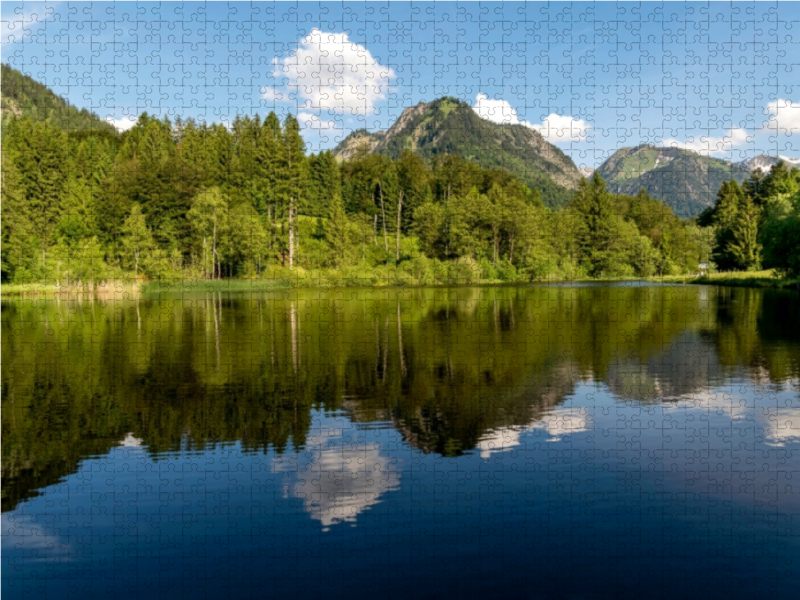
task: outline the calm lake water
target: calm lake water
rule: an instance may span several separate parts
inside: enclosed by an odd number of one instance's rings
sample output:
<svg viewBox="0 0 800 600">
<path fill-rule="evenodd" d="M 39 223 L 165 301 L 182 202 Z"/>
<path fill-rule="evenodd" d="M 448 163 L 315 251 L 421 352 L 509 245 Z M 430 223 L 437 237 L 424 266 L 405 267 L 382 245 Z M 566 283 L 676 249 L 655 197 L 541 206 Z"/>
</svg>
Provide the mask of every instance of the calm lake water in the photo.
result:
<svg viewBox="0 0 800 600">
<path fill-rule="evenodd" d="M 269 293 L 186 293 L 113 301 L 6 300 L 2 306 L 2 594 L 10 598 L 376 598 L 669 598 L 800 597 L 800 298 L 795 292 L 691 286 L 595 285 L 494 288 L 281 291 Z"/>
</svg>

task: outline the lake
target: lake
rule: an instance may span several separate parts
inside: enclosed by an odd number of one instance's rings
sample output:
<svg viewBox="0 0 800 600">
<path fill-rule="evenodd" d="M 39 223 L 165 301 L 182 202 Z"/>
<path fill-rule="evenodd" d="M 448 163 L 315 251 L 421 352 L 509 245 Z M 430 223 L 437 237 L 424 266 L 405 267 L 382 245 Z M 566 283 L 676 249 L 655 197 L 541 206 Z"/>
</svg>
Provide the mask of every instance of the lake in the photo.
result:
<svg viewBox="0 0 800 600">
<path fill-rule="evenodd" d="M 2 594 L 10 598 L 345 597 L 581 598 L 800 597 L 800 299 L 796 292 L 717 287 L 605 284 L 482 288 L 291 290 L 262 293 L 176 293 L 103 300 L 26 299 L 2 302 Z"/>
</svg>

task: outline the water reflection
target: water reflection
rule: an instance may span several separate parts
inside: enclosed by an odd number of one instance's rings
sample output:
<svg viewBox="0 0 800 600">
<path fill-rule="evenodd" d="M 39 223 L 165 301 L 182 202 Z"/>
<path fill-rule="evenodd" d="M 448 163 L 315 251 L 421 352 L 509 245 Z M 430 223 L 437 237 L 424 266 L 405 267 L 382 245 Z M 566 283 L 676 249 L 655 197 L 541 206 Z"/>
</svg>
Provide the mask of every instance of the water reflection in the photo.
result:
<svg viewBox="0 0 800 600">
<path fill-rule="evenodd" d="M 476 446 L 481 458 L 487 459 L 496 454 L 522 447 L 525 433 L 532 431 L 542 431 L 546 433 L 545 442 L 558 442 L 573 434 L 586 432 L 592 429 L 593 421 L 591 415 L 584 409 L 573 409 L 555 408 L 544 413 L 540 419 L 526 426 L 505 427 L 488 431 L 480 440 Z"/>
<path fill-rule="evenodd" d="M 300 291 L 271 294 L 210 294 L 99 302 L 27 300 L 3 303 L 3 511 L 72 473 L 84 457 L 103 455 L 116 446 L 141 445 L 154 455 L 183 449 L 197 451 L 235 440 L 247 451 L 304 452 L 296 468 L 312 474 L 330 469 L 331 477 L 299 478 L 291 490 L 325 527 L 344 521 L 399 484 L 387 460 L 368 446 L 347 447 L 347 425 L 337 424 L 335 442 L 312 430 L 312 410 L 342 411 L 354 425 L 389 422 L 405 443 L 423 452 L 456 457 L 476 450 L 483 458 L 517 446 L 525 431 L 546 431 L 545 441 L 556 442 L 592 428 L 592 416 L 584 410 L 558 408 L 580 383 L 603 384 L 623 403 L 673 403 L 739 380 L 773 389 L 791 389 L 800 374 L 800 324 L 796 294 L 773 291 L 692 287 L 618 287 Z M 757 392 L 738 407 L 713 395 L 703 410 L 749 415 L 759 424 L 764 443 L 779 446 L 798 437 L 797 405 L 769 405 Z M 344 495 L 351 499 L 333 507 L 326 504 L 326 483 Z"/>
<path fill-rule="evenodd" d="M 718 596 L 768 593 L 790 597 L 800 586 L 785 558 L 800 555 L 790 521 L 800 508 L 794 477 L 800 452 L 800 317 L 797 293 L 761 290 L 618 285 L 479 289 L 293 291 L 269 294 L 209 294 L 78 302 L 27 300 L 2 303 L 2 509 L 4 593 L 19 596 L 29 581 L 40 582 L 37 593 L 65 598 L 79 588 L 98 596 L 178 595 L 307 597 L 330 592 L 332 582 L 355 595 L 374 594 L 387 574 L 393 574 L 391 596 L 490 596 L 534 589 L 544 597 L 591 595 L 596 584 L 615 597 Z M 137 577 L 108 577 L 110 567 Z M 563 578 L 565 564 L 582 577 Z"/>
<path fill-rule="evenodd" d="M 345 428 L 334 420 L 328 420 L 327 424 L 321 424 L 307 437 L 302 454 L 290 456 L 284 455 L 275 460 L 275 472 L 290 474 L 292 482 L 284 484 L 284 497 L 294 497 L 302 502 L 304 510 L 315 520 L 321 524 L 323 532 L 329 531 L 332 525 L 347 522 L 355 522 L 359 514 L 377 504 L 385 494 L 399 488 L 400 475 L 396 468 L 397 459 L 387 455 L 378 442 L 368 443 L 349 428 Z"/>
</svg>

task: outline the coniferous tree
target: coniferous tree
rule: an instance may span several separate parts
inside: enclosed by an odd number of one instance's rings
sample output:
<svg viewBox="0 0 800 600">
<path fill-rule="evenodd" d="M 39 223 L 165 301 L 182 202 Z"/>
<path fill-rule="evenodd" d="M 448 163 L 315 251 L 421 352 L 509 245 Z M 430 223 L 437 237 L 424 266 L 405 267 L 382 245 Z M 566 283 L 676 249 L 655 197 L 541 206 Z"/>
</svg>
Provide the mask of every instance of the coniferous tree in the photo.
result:
<svg viewBox="0 0 800 600">
<path fill-rule="evenodd" d="M 2 156 L 2 192 L 0 224 L 2 224 L 2 268 L 3 278 L 15 279 L 24 283 L 36 278 L 35 259 L 35 248 L 32 242 L 34 235 L 30 214 L 30 205 L 25 196 L 21 175 L 18 170 L 17 161 L 11 149 L 4 149 Z"/>
<path fill-rule="evenodd" d="M 735 218 L 731 225 L 731 240 L 728 246 L 727 250 L 736 262 L 737 267 L 744 270 L 756 270 L 760 267 L 761 259 L 761 245 L 758 241 L 758 232 L 760 215 L 761 211 L 749 196 L 742 194 L 737 207 Z"/>
<path fill-rule="evenodd" d="M 714 253 L 714 260 L 720 270 L 724 271 L 735 270 L 742 268 L 739 257 L 734 253 L 733 248 L 736 241 L 735 229 L 740 218 L 739 211 L 745 200 L 745 196 L 740 186 L 734 181 L 724 181 L 717 195 L 714 211 L 714 223 L 716 230 L 716 241 Z"/>
<path fill-rule="evenodd" d="M 578 229 L 575 233 L 579 255 L 579 260 L 585 264 L 590 275 L 595 276 L 614 273 L 618 257 L 619 227 L 610 195 L 601 176 L 595 171 L 590 181 L 582 180 L 569 208 L 576 216 Z"/>
</svg>

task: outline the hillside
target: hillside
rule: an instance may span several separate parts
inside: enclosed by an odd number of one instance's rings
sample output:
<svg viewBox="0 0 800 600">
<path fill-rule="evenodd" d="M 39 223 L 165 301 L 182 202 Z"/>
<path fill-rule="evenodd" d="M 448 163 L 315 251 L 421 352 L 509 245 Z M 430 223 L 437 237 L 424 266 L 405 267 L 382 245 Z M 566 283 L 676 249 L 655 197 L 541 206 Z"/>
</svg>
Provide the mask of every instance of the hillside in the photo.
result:
<svg viewBox="0 0 800 600">
<path fill-rule="evenodd" d="M 77 109 L 44 85 L 8 65 L 3 64 L 0 92 L 0 105 L 3 121 L 14 116 L 26 116 L 37 122 L 46 122 L 66 131 L 87 130 L 103 130 L 115 132 L 115 128 L 95 114 L 83 109 Z"/>
<path fill-rule="evenodd" d="M 387 132 L 372 133 L 362 130 L 354 132 L 336 147 L 333 154 L 342 159 L 350 158 L 360 146 L 366 146 L 369 152 L 385 154 L 395 159 L 407 148 L 426 159 L 438 154 L 453 154 L 474 162 L 484 168 L 501 168 L 515 175 L 529 187 L 541 190 L 545 204 L 557 208 L 566 205 L 582 176 L 572 160 L 559 149 L 545 140 L 538 132 L 521 125 L 496 124 L 480 118 L 469 104 L 453 98 L 442 98 L 429 103 L 422 102 L 405 110 Z"/>
<path fill-rule="evenodd" d="M 676 148 L 661 148 L 650 145 L 641 145 L 633 148 L 623 148 L 617 151 L 597 169 L 612 192 L 633 195 L 643 188 L 653 197 L 663 201 L 680 217 L 691 217 L 697 215 L 707 207 L 713 205 L 718 191 L 723 181 L 733 179 L 740 183 L 751 174 L 747 165 L 735 164 L 715 158 L 705 157 L 693 152 Z"/>
</svg>

